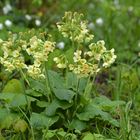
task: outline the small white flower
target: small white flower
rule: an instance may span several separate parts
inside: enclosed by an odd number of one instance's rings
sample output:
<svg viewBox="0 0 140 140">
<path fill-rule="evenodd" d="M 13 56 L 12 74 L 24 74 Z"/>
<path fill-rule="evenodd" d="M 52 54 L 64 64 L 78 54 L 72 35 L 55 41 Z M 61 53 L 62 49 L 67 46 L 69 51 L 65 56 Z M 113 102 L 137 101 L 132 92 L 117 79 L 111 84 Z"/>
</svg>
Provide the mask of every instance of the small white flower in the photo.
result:
<svg viewBox="0 0 140 140">
<path fill-rule="evenodd" d="M 129 12 L 132 12 L 134 8 L 132 7 L 134 6 L 129 6 L 128 9 Z"/>
<path fill-rule="evenodd" d="M 138 42 L 138 46 L 140 49 L 140 39 Z"/>
<path fill-rule="evenodd" d="M 114 5 L 117 6 L 119 5 L 119 0 L 114 0 Z"/>
<path fill-rule="evenodd" d="M 140 25 L 140 19 L 138 19 L 138 25 Z"/>
<path fill-rule="evenodd" d="M 96 23 L 98 26 L 102 26 L 104 23 L 103 19 L 101 17 L 96 19 Z"/>
<path fill-rule="evenodd" d="M 139 58 L 140 56 L 140 51 L 138 54 Z"/>
<path fill-rule="evenodd" d="M 60 49 L 64 49 L 65 45 L 65 43 L 63 42 L 59 42 L 57 45 L 58 48 Z"/>
<path fill-rule="evenodd" d="M 6 4 L 3 8 L 3 12 L 4 14 L 8 14 L 12 9 L 12 8 L 10 4 Z"/>
<path fill-rule="evenodd" d="M 100 0 L 101 3 L 106 2 L 104 0 Z"/>
<path fill-rule="evenodd" d="M 4 29 L 3 28 L 3 24 L 1 22 L 0 24 L 0 30 Z"/>
<path fill-rule="evenodd" d="M 32 20 L 32 16 L 31 16 L 27 14 L 26 13 L 25 17 L 28 21 Z"/>
<path fill-rule="evenodd" d="M 120 11 L 121 6 L 119 2 L 119 0 L 114 0 L 114 5 L 118 11 L 119 9 Z"/>
<path fill-rule="evenodd" d="M 40 26 L 41 25 L 41 21 L 38 19 L 36 19 L 35 22 L 36 26 Z"/>
<path fill-rule="evenodd" d="M 88 5 L 89 9 L 94 9 L 95 7 L 96 6 L 92 3 L 91 3 Z"/>
<path fill-rule="evenodd" d="M 5 22 L 5 24 L 7 27 L 11 27 L 12 26 L 12 22 L 11 21 L 7 19 Z"/>
<path fill-rule="evenodd" d="M 91 22 L 88 24 L 88 28 L 91 30 L 93 30 L 95 26 L 93 22 Z"/>
</svg>

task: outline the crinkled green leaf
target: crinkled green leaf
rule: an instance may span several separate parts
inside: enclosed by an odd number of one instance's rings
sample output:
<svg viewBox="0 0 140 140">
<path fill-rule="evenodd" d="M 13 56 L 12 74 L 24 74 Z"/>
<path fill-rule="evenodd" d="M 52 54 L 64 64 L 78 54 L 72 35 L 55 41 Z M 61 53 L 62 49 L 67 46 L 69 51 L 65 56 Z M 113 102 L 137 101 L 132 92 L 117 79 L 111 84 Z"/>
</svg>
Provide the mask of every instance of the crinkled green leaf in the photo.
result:
<svg viewBox="0 0 140 140">
<path fill-rule="evenodd" d="M 38 81 L 30 78 L 29 80 L 30 86 L 31 86 L 33 90 L 43 93 L 44 93 L 46 89 L 46 85 L 44 81 Z"/>
<path fill-rule="evenodd" d="M 59 117 L 57 116 L 52 117 L 48 117 L 47 115 L 36 113 L 32 113 L 30 120 L 31 124 L 33 127 L 38 129 L 43 128 L 48 128 L 53 125 L 57 120 L 58 122 Z"/>
<path fill-rule="evenodd" d="M 18 115 L 14 113 L 12 113 L 8 110 L 4 108 L 1 108 L 0 111 L 0 128 L 9 128 L 12 124 L 14 120 L 18 117 Z"/>
<path fill-rule="evenodd" d="M 37 106 L 42 107 L 46 107 L 50 104 L 48 102 L 42 101 L 38 101 L 36 102 Z"/>
<path fill-rule="evenodd" d="M 56 72 L 49 70 L 48 73 L 49 82 L 50 84 L 49 85 L 53 88 L 64 88 L 65 87 L 64 83 L 64 79 L 60 76 L 61 75 Z"/>
<path fill-rule="evenodd" d="M 81 95 L 85 89 L 87 83 L 87 79 L 85 78 L 80 78 L 79 81 L 79 86 L 78 83 L 78 79 L 77 75 L 71 72 L 68 72 L 66 76 L 66 85 L 68 89 L 72 89 L 76 90 L 78 84 L 78 90 Z"/>
<path fill-rule="evenodd" d="M 69 126 L 70 129 L 73 129 L 81 131 L 85 129 L 87 126 L 86 122 L 82 121 L 78 119 L 73 119 Z"/>
<path fill-rule="evenodd" d="M 29 89 L 25 91 L 27 95 L 31 96 L 38 97 L 42 96 L 42 93 L 34 90 L 33 89 Z"/>
<path fill-rule="evenodd" d="M 64 110 L 69 108 L 69 106 L 70 108 L 72 104 L 69 103 L 65 101 L 62 101 L 55 99 L 51 102 L 53 103 L 49 103 L 51 104 L 47 106 L 49 107 L 46 108 L 46 115 L 51 116 L 55 115 L 57 109 L 60 108 Z"/>
<path fill-rule="evenodd" d="M 25 92 L 23 92 L 23 88 L 22 85 L 20 81 L 21 80 L 13 79 L 9 81 L 8 82 L 5 86 L 2 92 L 3 93 L 19 93 L 17 94 L 21 93 L 20 94 Z"/>
<path fill-rule="evenodd" d="M 28 101 L 29 103 L 36 100 L 35 98 L 22 94 L 8 93 L 4 94 L 6 93 L 2 93 L 1 95 L 0 93 L 0 99 L 6 101 L 8 103 L 10 103 L 8 104 L 12 106 L 10 107 L 15 107 L 27 105 Z"/>
<path fill-rule="evenodd" d="M 76 93 L 71 90 L 63 89 L 53 89 L 55 95 L 58 99 L 63 100 L 70 102 L 72 102 L 72 100 L 75 94 Z"/>
<path fill-rule="evenodd" d="M 106 97 L 105 96 L 101 96 L 99 97 L 95 97 L 93 100 L 93 102 L 101 108 L 106 111 L 114 110 L 115 112 L 115 108 L 121 105 L 124 105 L 126 103 L 123 101 L 112 101 Z"/>
<path fill-rule="evenodd" d="M 66 76 L 66 85 L 68 89 L 72 89 L 70 88 L 75 89 L 76 89 L 77 83 L 77 77 L 74 73 L 70 72 L 68 72 Z"/>
<path fill-rule="evenodd" d="M 78 114 L 77 112 L 77 117 L 81 120 L 85 121 L 89 121 L 89 120 L 94 118 L 98 116 L 99 118 L 100 116 L 102 120 L 107 121 L 114 125 L 115 126 L 119 126 L 119 122 L 118 124 L 117 120 L 113 119 L 109 113 L 103 111 L 98 107 L 100 106 L 95 105 L 94 102 L 91 102 L 91 103 L 84 107 L 81 113 Z"/>
<path fill-rule="evenodd" d="M 83 140 L 94 140 L 94 137 L 92 133 L 88 132 L 87 132 L 82 139 Z"/>
<path fill-rule="evenodd" d="M 55 58 L 53 57 L 57 57 L 62 53 L 61 50 L 57 49 L 56 49 L 51 53 L 50 53 L 47 64 L 47 68 L 50 69 L 52 68 L 55 63 L 53 59 Z"/>
<path fill-rule="evenodd" d="M 15 95 L 13 99 L 10 104 L 12 107 L 24 106 L 31 102 L 36 101 L 36 99 L 32 97 L 25 95 Z"/>
</svg>

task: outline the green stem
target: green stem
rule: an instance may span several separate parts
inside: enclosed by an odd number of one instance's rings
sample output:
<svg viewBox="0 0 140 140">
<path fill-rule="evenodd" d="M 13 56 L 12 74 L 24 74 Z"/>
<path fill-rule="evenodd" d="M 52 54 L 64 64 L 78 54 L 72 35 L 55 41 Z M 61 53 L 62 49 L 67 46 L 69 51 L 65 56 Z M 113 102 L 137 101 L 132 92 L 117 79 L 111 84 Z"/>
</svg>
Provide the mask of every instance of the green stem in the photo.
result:
<svg viewBox="0 0 140 140">
<path fill-rule="evenodd" d="M 28 108 L 28 110 L 31 116 L 30 105 L 28 99 L 26 95 L 25 89 L 26 91 L 24 83 L 25 76 L 22 70 L 20 70 L 21 80 L 24 94 L 27 104 Z M 27 81 L 28 81 L 28 80 L 27 79 Z"/>
<path fill-rule="evenodd" d="M 87 82 L 83 96 L 84 94 L 85 98 L 88 93 L 88 86 L 90 82 L 90 77 L 89 75 Z"/>
<path fill-rule="evenodd" d="M 30 87 L 30 84 L 26 76 L 22 70 L 20 70 L 20 74 L 27 83 Z"/>
<path fill-rule="evenodd" d="M 31 132 L 33 140 L 35 140 L 34 135 L 33 127 L 32 126 L 29 119 L 22 109 L 18 106 L 19 109 L 26 119 L 30 125 L 31 129 Z"/>
<path fill-rule="evenodd" d="M 74 99 L 74 103 L 75 109 L 73 113 L 72 117 L 74 117 L 76 113 L 79 106 L 77 104 L 78 100 L 77 102 L 78 96 L 78 92 L 80 80 L 78 77 L 76 89 L 76 94 Z"/>
<path fill-rule="evenodd" d="M 52 99 L 52 97 L 50 85 L 48 72 L 46 64 L 46 62 L 44 63 L 45 71 L 45 79 L 46 85 L 46 89 L 48 93 L 47 94 L 49 104 L 50 103 Z"/>
<path fill-rule="evenodd" d="M 30 117 L 31 115 L 30 104 L 26 95 L 25 89 L 26 91 L 24 83 L 24 78 L 27 82 L 28 81 L 22 70 L 20 70 L 21 78 L 23 90 L 24 94 L 27 104 L 27 112 L 28 110 Z M 29 123 L 31 128 L 31 131 L 33 139 L 34 140 L 34 134 L 33 129 L 27 116 L 21 109 L 20 110 L 24 116 L 25 116 Z M 30 86 L 29 82 L 28 83 Z"/>
</svg>

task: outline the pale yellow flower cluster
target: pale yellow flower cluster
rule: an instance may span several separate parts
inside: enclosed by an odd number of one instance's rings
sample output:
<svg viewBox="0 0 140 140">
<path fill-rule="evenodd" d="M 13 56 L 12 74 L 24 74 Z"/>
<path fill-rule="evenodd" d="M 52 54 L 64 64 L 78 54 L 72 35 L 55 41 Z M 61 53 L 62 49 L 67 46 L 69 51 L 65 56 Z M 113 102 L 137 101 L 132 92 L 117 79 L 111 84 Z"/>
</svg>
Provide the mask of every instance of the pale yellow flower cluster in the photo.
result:
<svg viewBox="0 0 140 140">
<path fill-rule="evenodd" d="M 93 35 L 89 33 L 87 22 L 88 21 L 82 21 L 83 14 L 80 14 L 76 12 L 72 13 L 73 12 L 65 12 L 65 14 L 63 18 L 62 17 L 62 21 L 57 23 L 58 30 L 62 33 L 63 36 L 68 38 L 79 43 L 86 42 L 88 42 L 92 40 L 94 36 Z"/>
<path fill-rule="evenodd" d="M 117 57 L 114 53 L 114 51 L 116 50 L 112 49 L 108 51 L 107 51 L 103 54 L 103 58 L 104 64 L 103 62 L 103 67 L 107 68 L 108 67 L 113 63 L 115 62 L 113 61 L 115 61 Z"/>
<path fill-rule="evenodd" d="M 11 72 L 16 69 L 19 70 L 19 69 L 23 69 L 27 68 L 26 63 L 25 65 L 24 57 L 21 52 L 23 50 L 18 46 L 15 50 L 14 45 L 14 40 L 10 40 L 9 38 L 9 41 L 5 41 L 1 40 L 0 43 L 1 49 L 3 52 L 3 57 L 0 57 L 0 63 L 5 67 L 7 71 Z"/>
<path fill-rule="evenodd" d="M 67 67 L 67 64 L 68 62 L 65 55 L 60 55 L 62 56 L 56 57 L 53 59 L 57 65 L 58 68 L 63 69 Z"/>
<path fill-rule="evenodd" d="M 96 43 L 91 43 L 89 46 L 89 51 L 76 50 L 76 52 L 74 52 L 73 60 L 73 64 L 69 64 L 67 60 L 66 61 L 66 57 L 63 56 L 63 58 L 65 58 L 65 62 L 64 59 L 58 57 L 56 58 L 54 58 L 54 60 L 57 64 L 57 67 L 60 68 L 66 68 L 68 65 L 69 70 L 74 72 L 76 74 L 81 77 L 86 77 L 90 75 L 93 75 L 99 72 L 103 67 L 106 68 L 110 66 L 115 60 L 116 59 L 116 55 L 114 53 L 114 49 L 108 50 L 106 50 L 105 46 L 105 42 L 101 40 Z"/>
<path fill-rule="evenodd" d="M 77 50 L 74 54 L 73 61 L 74 59 L 74 64 L 69 64 L 69 69 L 75 73 L 76 74 L 80 76 L 81 77 L 86 77 L 93 74 L 98 72 L 100 69 L 99 69 L 97 64 L 93 64 L 89 62 L 84 58 L 82 58 L 82 52 L 81 50 Z"/>
<path fill-rule="evenodd" d="M 3 52 L 3 56 L 0 57 L 0 63 L 5 67 L 7 71 L 11 72 L 14 70 L 23 70 L 27 72 L 27 74 L 33 78 L 41 78 L 45 77 L 43 73 L 42 65 L 43 63 L 44 62 L 48 60 L 48 57 L 49 53 L 53 52 L 53 51 L 55 47 L 55 43 L 50 41 L 44 41 L 36 36 L 34 36 L 27 40 L 18 39 L 14 38 L 15 39 L 10 38 L 6 41 L 0 40 L 0 45 Z M 31 59 L 32 57 L 32 63 L 28 65 L 25 62 L 25 52 Z"/>
<path fill-rule="evenodd" d="M 103 40 L 101 40 L 96 43 L 91 43 L 89 46 L 90 51 L 89 51 L 85 54 L 91 57 L 92 57 L 92 60 L 93 58 L 95 62 L 95 60 L 98 61 L 99 64 L 101 59 L 103 60 L 103 62 L 102 66 L 106 68 L 109 67 L 113 62 L 114 64 L 114 62 L 117 56 L 114 54 L 115 49 L 114 51 L 114 49 L 108 50 L 106 50 L 105 43 Z"/>
<path fill-rule="evenodd" d="M 54 42 L 49 41 L 45 41 L 45 42 L 42 40 L 37 38 L 37 36 L 33 36 L 30 40 L 29 43 L 30 47 L 26 49 L 26 50 L 28 54 L 29 55 L 33 57 L 34 61 L 34 63 L 33 64 L 28 66 L 27 71 L 28 74 L 32 77 L 37 77 L 35 76 L 39 77 L 37 76 L 41 77 L 45 77 L 46 76 L 42 73 L 41 66 L 43 62 L 48 60 L 48 56 L 50 52 L 53 52 L 55 44 Z"/>
<path fill-rule="evenodd" d="M 101 41 L 99 41 L 96 43 L 91 43 L 89 46 L 90 51 L 89 51 L 86 53 L 84 54 L 86 54 L 91 57 L 92 57 L 96 60 L 99 61 L 100 60 L 102 55 L 106 50 L 105 45 L 104 47 L 105 43 L 102 39 Z"/>
</svg>

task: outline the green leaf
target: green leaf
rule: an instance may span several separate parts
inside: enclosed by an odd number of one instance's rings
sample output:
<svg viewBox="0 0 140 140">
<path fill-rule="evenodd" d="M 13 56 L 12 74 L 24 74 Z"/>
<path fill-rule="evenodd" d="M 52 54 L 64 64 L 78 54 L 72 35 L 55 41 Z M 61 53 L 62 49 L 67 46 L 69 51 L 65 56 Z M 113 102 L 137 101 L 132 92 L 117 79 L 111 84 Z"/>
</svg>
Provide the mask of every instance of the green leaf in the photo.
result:
<svg viewBox="0 0 140 140">
<path fill-rule="evenodd" d="M 0 128 L 9 128 L 12 124 L 14 120 L 18 117 L 18 115 L 14 113 L 12 113 L 8 110 L 4 108 L 0 108 Z"/>
<path fill-rule="evenodd" d="M 58 57 L 61 53 L 62 52 L 58 49 L 56 49 L 51 53 L 50 53 L 47 64 L 47 68 L 50 69 L 52 68 L 55 63 L 53 59 L 55 58 L 53 57 Z"/>
<path fill-rule="evenodd" d="M 93 83 L 89 83 L 85 88 L 85 92 L 84 95 L 86 98 L 90 98 L 91 92 L 93 85 Z"/>
<path fill-rule="evenodd" d="M 68 89 L 72 89 L 76 91 L 76 88 L 78 83 L 78 79 L 77 75 L 71 72 L 68 72 L 66 76 L 66 86 Z M 82 94 L 84 91 L 86 87 L 87 81 L 87 79 L 85 78 L 80 78 L 79 80 L 79 84 L 78 88 L 79 94 Z"/>
<path fill-rule="evenodd" d="M 17 94 L 22 93 L 23 93 L 23 89 L 22 85 L 20 81 L 16 79 L 13 79 L 9 81 L 8 82 L 5 86 L 2 92 L 3 93 L 19 93 Z"/>
<path fill-rule="evenodd" d="M 83 140 L 94 140 L 94 137 L 92 133 L 89 132 L 88 131 L 82 139 Z"/>
<path fill-rule="evenodd" d="M 64 79 L 56 72 L 49 70 L 48 72 L 49 82 L 51 87 L 54 88 L 65 88 L 64 83 Z"/>
<path fill-rule="evenodd" d="M 73 119 L 69 126 L 70 129 L 73 129 L 81 131 L 85 129 L 87 127 L 86 122 L 82 121 L 78 119 Z"/>
<path fill-rule="evenodd" d="M 38 100 L 32 97 L 30 97 L 26 95 L 15 95 L 13 99 L 10 104 L 12 107 L 24 106 L 31 102 Z"/>
<path fill-rule="evenodd" d="M 74 48 L 72 47 L 66 51 L 65 54 L 66 57 L 69 63 L 73 63 L 73 60 Z"/>
<path fill-rule="evenodd" d="M 30 96 L 38 97 L 42 96 L 42 93 L 34 90 L 33 89 L 29 89 L 25 91 L 26 94 Z"/>
<path fill-rule="evenodd" d="M 50 117 L 47 116 L 43 114 L 33 113 L 32 114 L 30 120 L 32 126 L 35 128 L 39 129 L 44 128 L 48 128 L 53 125 L 57 120 L 58 122 L 59 117 L 58 116 Z"/>
<path fill-rule="evenodd" d="M 69 102 L 70 103 L 71 103 L 73 98 L 75 94 L 76 93 L 70 90 L 64 89 L 53 89 L 54 93 L 57 98 L 61 100 L 65 100 Z"/>
<path fill-rule="evenodd" d="M 36 102 L 37 106 L 42 107 L 43 107 L 43 108 L 48 106 L 50 104 L 48 102 L 44 101 L 38 101 Z"/>
<path fill-rule="evenodd" d="M 55 115 L 57 109 L 60 108 L 64 110 L 67 109 L 73 105 L 65 101 L 62 101 L 55 99 L 51 102 L 53 103 L 49 103 L 51 104 L 47 106 L 49 107 L 47 107 L 45 113 L 46 111 L 46 115 L 51 116 Z"/>
<path fill-rule="evenodd" d="M 99 106 L 95 105 L 94 102 L 92 102 L 88 104 L 88 105 L 84 107 L 81 113 L 77 114 L 78 119 L 85 121 L 90 121 L 88 120 L 92 119 L 96 117 L 100 117 L 103 121 L 107 121 L 114 125 L 115 126 L 117 126 L 118 128 L 119 124 L 117 121 L 118 120 L 113 119 L 110 114 L 101 110 Z"/>
<path fill-rule="evenodd" d="M 6 93 L 1 93 L 0 96 L 0 100 L 3 100 L 7 102 L 11 102 L 13 99 L 15 95 L 14 93 L 8 93 L 4 94 Z"/>
<path fill-rule="evenodd" d="M 76 74 L 72 73 L 73 72 L 68 72 L 66 76 L 66 85 L 68 89 L 72 89 L 71 88 L 76 90 L 77 82 L 77 78 Z"/>
<path fill-rule="evenodd" d="M 93 134 L 94 136 L 94 140 L 107 140 L 103 135 L 99 134 Z"/>
<path fill-rule="evenodd" d="M 26 95 L 20 94 L 8 93 L 4 94 L 6 93 L 2 93 L 1 95 L 0 93 L 0 99 L 6 101 L 8 103 L 9 103 L 10 106 L 15 107 L 27 105 L 27 100 L 30 104 L 30 102 L 37 100 L 37 99 L 34 98 Z"/>
<path fill-rule="evenodd" d="M 105 111 L 115 111 L 115 108 L 121 105 L 124 105 L 126 103 L 123 101 L 118 101 L 120 100 L 116 101 L 112 101 L 106 97 L 105 96 L 101 96 L 99 97 L 95 97 L 93 100 L 93 102 L 97 105 L 102 109 Z"/>
<path fill-rule="evenodd" d="M 43 93 L 44 93 L 46 89 L 46 85 L 44 81 L 38 81 L 30 78 L 29 80 L 30 86 L 31 86 L 33 90 Z"/>
<path fill-rule="evenodd" d="M 55 136 L 55 132 L 51 130 L 48 130 L 47 133 L 45 131 L 45 138 L 48 139 L 53 138 Z"/>
<path fill-rule="evenodd" d="M 79 82 L 79 85 L 78 90 L 81 95 L 85 90 L 87 83 L 87 78 L 81 78 Z M 89 89 L 91 89 L 90 87 Z M 91 84 L 92 84 L 92 83 L 91 82 Z"/>
</svg>

